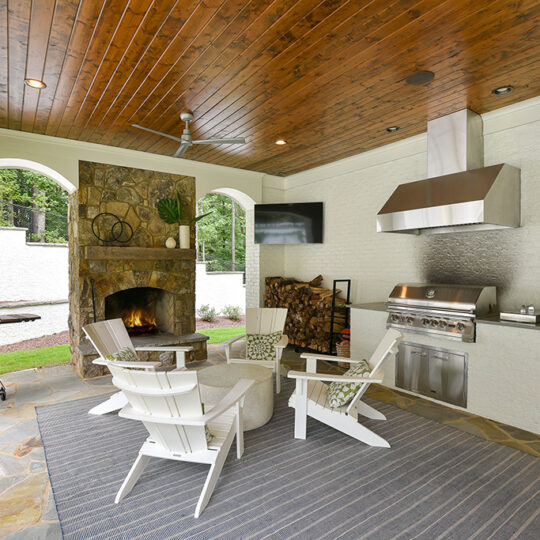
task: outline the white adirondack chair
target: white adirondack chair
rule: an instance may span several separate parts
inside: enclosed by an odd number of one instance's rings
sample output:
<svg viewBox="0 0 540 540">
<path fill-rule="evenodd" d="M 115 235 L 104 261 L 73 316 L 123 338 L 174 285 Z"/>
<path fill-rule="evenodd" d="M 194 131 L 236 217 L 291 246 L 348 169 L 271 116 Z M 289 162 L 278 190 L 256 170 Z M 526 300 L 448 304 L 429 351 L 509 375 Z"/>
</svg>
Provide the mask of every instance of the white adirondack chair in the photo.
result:
<svg viewBox="0 0 540 540">
<path fill-rule="evenodd" d="M 170 346 L 134 347 L 122 319 L 114 319 L 96 322 L 83 327 L 83 330 L 98 353 L 100 358 L 93 360 L 94 364 L 109 366 L 110 362 L 106 357 L 127 348 L 134 352 L 141 351 L 176 352 L 176 369 L 185 369 L 185 353 L 191 351 L 193 347 L 185 346 Z M 119 410 L 127 404 L 127 400 L 121 391 L 114 394 L 106 401 L 91 409 L 88 414 L 100 415 Z M 160 368 L 161 362 L 115 362 L 117 366 L 142 370 L 155 370 Z"/>
<path fill-rule="evenodd" d="M 131 469 L 116 496 L 115 503 L 119 503 L 133 488 L 151 457 L 209 464 L 210 469 L 193 516 L 198 518 L 210 499 L 235 435 L 237 440 L 237 459 L 243 455 L 243 427 L 242 412 L 244 396 L 255 381 L 241 379 L 221 401 L 204 414 L 199 391 L 198 375 L 195 370 L 161 372 L 136 370 L 131 368 L 119 367 L 117 362 L 110 362 L 109 367 L 113 375 L 113 383 L 124 393 L 129 403 L 119 412 L 120 417 L 142 421 L 149 433 Z M 207 444 L 205 425 L 214 438 Z"/>
<path fill-rule="evenodd" d="M 397 343 L 402 337 L 401 333 L 394 329 L 389 329 L 375 350 L 368 362 L 372 370 L 367 377 L 321 374 L 316 372 L 316 364 L 318 360 L 337 361 L 353 364 L 361 361 L 348 358 L 316 354 L 305 353 L 300 356 L 306 359 L 306 372 L 290 371 L 287 376 L 296 380 L 296 388 L 289 400 L 289 406 L 295 408 L 295 438 L 305 439 L 307 428 L 307 416 L 314 418 L 371 446 L 390 447 L 389 443 L 384 439 L 358 422 L 358 413 L 371 419 L 386 420 L 382 413 L 360 400 L 371 383 L 381 383 L 383 378 L 382 364 L 388 355 L 397 353 Z M 350 403 L 338 408 L 331 408 L 328 403 L 327 392 L 328 387 L 324 382 L 361 383 L 359 389 Z"/>
<path fill-rule="evenodd" d="M 233 357 L 232 344 L 240 340 L 245 339 L 247 334 L 268 334 L 280 331 L 283 332 L 284 327 L 287 314 L 287 308 L 246 308 L 246 334 L 232 338 L 224 343 L 227 361 L 227 363 L 245 363 L 258 365 L 267 367 L 273 370 L 276 374 L 276 393 L 280 393 L 280 363 L 283 352 L 288 343 L 288 338 L 284 333 L 274 347 L 276 357 L 271 361 L 258 360 L 247 358 L 243 358 Z"/>
</svg>

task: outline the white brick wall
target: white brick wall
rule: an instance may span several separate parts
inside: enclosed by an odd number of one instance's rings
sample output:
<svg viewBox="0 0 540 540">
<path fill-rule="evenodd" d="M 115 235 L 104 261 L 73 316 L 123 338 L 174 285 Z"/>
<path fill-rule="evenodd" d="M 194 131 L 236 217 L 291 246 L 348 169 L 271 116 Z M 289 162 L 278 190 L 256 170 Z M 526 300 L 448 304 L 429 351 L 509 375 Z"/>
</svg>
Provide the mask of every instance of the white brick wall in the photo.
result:
<svg viewBox="0 0 540 540">
<path fill-rule="evenodd" d="M 276 245 L 263 245 L 258 246 L 259 251 L 260 277 L 260 305 L 263 306 L 263 301 L 265 285 L 265 277 L 272 276 L 281 276 L 283 273 L 284 251 L 284 247 Z M 285 202 L 285 192 L 282 180 L 271 179 L 263 183 L 262 194 L 263 192 L 263 203 L 276 203 Z"/>
<path fill-rule="evenodd" d="M 260 250 L 258 245 L 254 243 L 254 208 L 245 209 L 246 227 L 246 307 L 260 307 L 259 289 L 260 273 L 260 267 L 259 262 Z"/>
<path fill-rule="evenodd" d="M 480 281 L 487 279 L 499 286 L 500 305 L 506 309 L 528 302 L 540 305 L 540 288 L 538 282 L 540 266 L 540 97 L 484 115 L 485 165 L 506 162 L 521 168 L 522 196 L 522 227 L 518 229 L 447 235 L 428 235 L 384 234 L 375 232 L 375 216 L 398 184 L 426 178 L 426 135 L 421 135 L 344 160 L 286 178 L 286 202 L 325 201 L 324 243 L 320 245 L 304 245 L 273 248 L 272 257 L 263 257 L 261 275 L 282 274 L 308 280 L 320 273 L 325 277 L 325 286 L 331 285 L 331 279 L 352 278 L 352 300 L 357 303 L 384 300 L 395 284 L 401 281 L 431 281 L 434 274 L 473 278 Z"/>
<path fill-rule="evenodd" d="M 367 168 L 297 186 L 293 184 L 287 192 L 287 200 L 291 202 L 324 201 L 324 243 L 289 246 L 284 247 L 285 257 L 285 275 L 308 280 L 321 273 L 325 277 L 324 286 L 331 288 L 332 279 L 352 278 L 352 298 L 356 301 L 377 301 L 385 298 L 389 291 L 389 286 L 401 280 L 412 281 L 420 279 L 418 260 L 417 238 L 407 235 L 382 235 L 375 232 L 375 215 L 398 183 L 425 177 L 425 152 L 416 155 Z"/>
</svg>

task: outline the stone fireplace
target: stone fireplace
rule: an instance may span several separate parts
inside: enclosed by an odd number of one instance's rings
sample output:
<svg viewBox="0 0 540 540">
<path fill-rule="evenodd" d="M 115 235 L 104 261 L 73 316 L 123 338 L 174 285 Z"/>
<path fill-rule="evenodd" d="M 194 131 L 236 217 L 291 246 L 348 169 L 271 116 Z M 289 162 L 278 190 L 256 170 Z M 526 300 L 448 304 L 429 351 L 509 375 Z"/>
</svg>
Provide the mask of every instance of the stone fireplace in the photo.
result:
<svg viewBox="0 0 540 540">
<path fill-rule="evenodd" d="M 206 358 L 206 336 L 195 333 L 195 260 L 194 239 L 190 249 L 168 249 L 163 247 L 167 236 L 178 237 L 178 226 L 164 223 L 157 214 L 156 204 L 162 198 L 181 192 L 188 220 L 195 214 L 195 193 L 194 178 L 150 171 L 86 162 L 79 162 L 79 189 L 70 198 L 70 327 L 72 362 L 81 377 L 93 377 L 107 373 L 106 368 L 91 364 L 97 355 L 81 328 L 95 320 L 122 318 L 136 346 L 185 344 L 195 347 L 190 360 Z M 125 244 L 118 242 L 108 243 L 98 240 L 92 231 L 92 218 L 103 212 L 111 213 L 128 223 L 133 230 L 133 238 Z M 157 358 L 155 353 L 141 353 L 141 360 L 151 359 L 173 364 L 175 360 L 173 353 L 166 353 Z"/>
</svg>

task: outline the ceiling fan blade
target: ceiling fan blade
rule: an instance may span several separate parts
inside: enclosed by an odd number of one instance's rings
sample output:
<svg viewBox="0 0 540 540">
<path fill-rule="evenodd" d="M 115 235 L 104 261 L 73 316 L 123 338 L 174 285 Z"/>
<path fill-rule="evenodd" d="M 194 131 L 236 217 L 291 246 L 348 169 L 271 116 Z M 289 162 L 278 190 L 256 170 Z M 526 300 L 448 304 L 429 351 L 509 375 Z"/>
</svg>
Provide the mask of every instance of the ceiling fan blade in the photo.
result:
<svg viewBox="0 0 540 540">
<path fill-rule="evenodd" d="M 245 144 L 246 140 L 242 137 L 238 138 L 231 138 L 217 139 L 197 140 L 193 141 L 193 144 Z"/>
<path fill-rule="evenodd" d="M 173 157 L 180 157 L 184 155 L 189 147 L 191 146 L 191 143 L 182 143 L 179 147 L 175 153 Z"/>
<path fill-rule="evenodd" d="M 178 137 L 175 137 L 171 135 L 148 128 L 141 126 L 137 124 L 132 124 L 132 126 L 145 131 L 161 136 L 166 137 L 173 140 L 178 142 L 182 142 L 182 139 Z"/>
</svg>

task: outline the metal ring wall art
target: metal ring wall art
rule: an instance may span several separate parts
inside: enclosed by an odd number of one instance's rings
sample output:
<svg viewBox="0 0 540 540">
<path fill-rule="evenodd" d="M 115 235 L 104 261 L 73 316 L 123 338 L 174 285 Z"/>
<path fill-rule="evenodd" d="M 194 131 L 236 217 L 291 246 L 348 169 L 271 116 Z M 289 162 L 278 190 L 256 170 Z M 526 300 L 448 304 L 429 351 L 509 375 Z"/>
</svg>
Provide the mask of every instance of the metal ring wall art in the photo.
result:
<svg viewBox="0 0 540 540">
<path fill-rule="evenodd" d="M 129 242 L 133 236 L 133 230 L 130 224 L 122 220 L 114 214 L 106 212 L 104 212 L 95 216 L 92 222 L 92 232 L 97 239 L 105 243 L 110 243 L 114 242 L 125 243 Z"/>
</svg>

